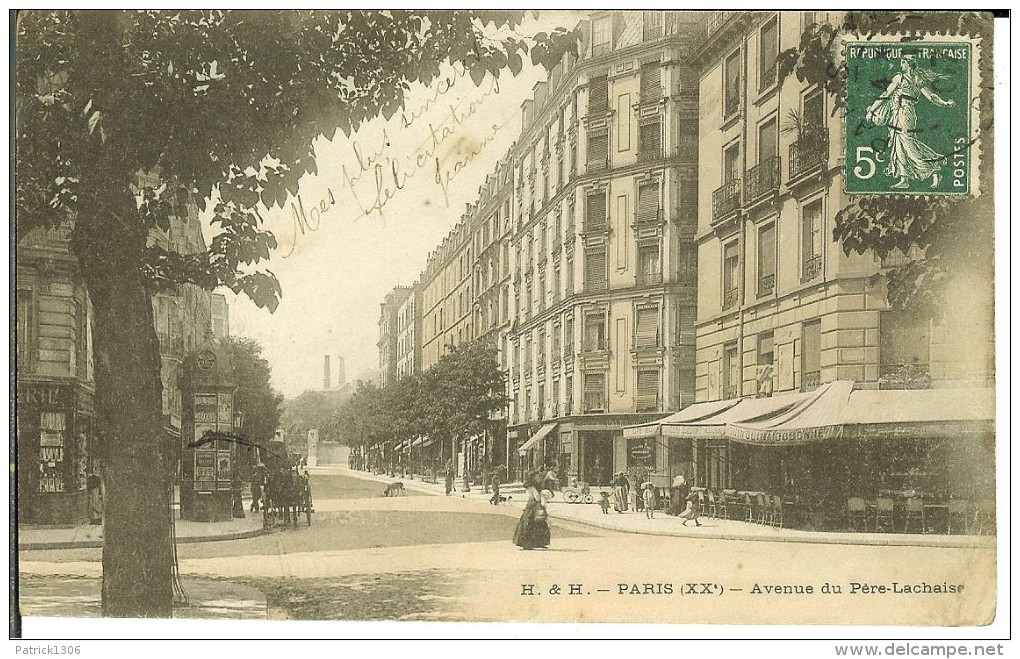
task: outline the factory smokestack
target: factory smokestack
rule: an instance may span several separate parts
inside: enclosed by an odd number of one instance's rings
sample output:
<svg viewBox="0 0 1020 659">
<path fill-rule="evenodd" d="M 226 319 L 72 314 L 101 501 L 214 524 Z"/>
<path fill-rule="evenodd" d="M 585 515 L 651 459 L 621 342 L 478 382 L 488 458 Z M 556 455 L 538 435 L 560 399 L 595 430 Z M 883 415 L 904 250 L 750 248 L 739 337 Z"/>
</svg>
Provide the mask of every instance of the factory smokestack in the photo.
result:
<svg viewBox="0 0 1020 659">
<path fill-rule="evenodd" d="M 328 354 L 324 358 L 323 390 L 329 390 L 331 387 L 330 362 L 330 358 Z"/>
</svg>

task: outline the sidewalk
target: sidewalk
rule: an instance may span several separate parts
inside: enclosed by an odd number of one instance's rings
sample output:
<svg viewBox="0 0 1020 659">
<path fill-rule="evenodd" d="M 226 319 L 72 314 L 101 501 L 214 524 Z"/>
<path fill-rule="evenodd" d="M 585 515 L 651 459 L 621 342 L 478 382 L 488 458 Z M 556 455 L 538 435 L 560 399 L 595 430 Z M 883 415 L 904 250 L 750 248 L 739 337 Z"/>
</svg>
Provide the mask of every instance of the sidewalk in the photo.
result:
<svg viewBox="0 0 1020 659">
<path fill-rule="evenodd" d="M 558 492 L 548 506 L 549 517 L 615 531 L 702 539 L 886 546 L 912 546 L 952 548 L 995 548 L 996 536 L 809 531 L 765 526 L 736 520 L 701 517 L 701 526 L 683 526 L 682 521 L 656 510 L 654 519 L 648 519 L 643 512 L 617 513 L 611 510 L 608 514 L 603 514 L 598 504 L 568 504 L 562 500 L 562 495 Z M 433 484 L 407 478 L 380 476 L 369 473 L 340 468 L 344 472 L 356 477 L 388 483 L 399 480 L 408 488 L 442 495 L 446 492 L 443 482 Z M 511 497 L 505 505 L 523 509 L 526 499 L 522 483 L 501 484 L 501 495 Z M 457 491 L 450 495 L 487 504 L 491 495 L 484 493 L 484 488 L 473 486 L 469 492 L 461 492 L 462 480 L 456 483 Z M 593 496 L 597 496 L 598 488 L 593 488 Z"/>
<path fill-rule="evenodd" d="M 102 533 L 102 526 L 82 525 L 71 527 L 48 527 L 23 525 L 18 528 L 18 550 L 85 548 L 99 548 L 103 546 Z M 178 544 L 198 542 L 230 540 L 252 537 L 263 532 L 262 513 L 248 513 L 246 501 L 246 518 L 220 522 L 197 522 L 175 519 L 175 527 Z"/>
</svg>

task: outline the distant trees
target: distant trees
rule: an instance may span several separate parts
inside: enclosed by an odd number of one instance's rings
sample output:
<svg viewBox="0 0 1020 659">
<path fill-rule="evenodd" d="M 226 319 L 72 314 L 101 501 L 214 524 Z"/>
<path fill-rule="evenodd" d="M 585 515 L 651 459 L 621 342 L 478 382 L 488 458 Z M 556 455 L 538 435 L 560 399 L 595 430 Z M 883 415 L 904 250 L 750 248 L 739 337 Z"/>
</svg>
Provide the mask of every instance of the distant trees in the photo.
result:
<svg viewBox="0 0 1020 659">
<path fill-rule="evenodd" d="M 380 443 L 394 445 L 402 441 L 419 437 L 429 438 L 447 448 L 453 440 L 479 434 L 490 427 L 492 414 L 506 406 L 505 377 L 499 365 L 495 348 L 478 341 L 452 350 L 427 371 L 409 376 L 380 388 L 371 384 L 360 386 L 351 398 L 343 403 L 331 421 L 332 430 L 341 441 L 352 447 L 369 447 Z M 440 454 L 449 455 L 448 448 Z"/>
<path fill-rule="evenodd" d="M 235 409 L 243 413 L 240 431 L 246 438 L 259 442 L 264 442 L 272 438 L 280 422 L 282 410 L 283 396 L 272 389 L 270 381 L 271 368 L 267 360 L 262 357 L 262 346 L 255 340 L 245 337 L 228 337 L 222 343 L 230 354 L 233 367 L 233 374 L 237 387 L 234 396 Z"/>
</svg>

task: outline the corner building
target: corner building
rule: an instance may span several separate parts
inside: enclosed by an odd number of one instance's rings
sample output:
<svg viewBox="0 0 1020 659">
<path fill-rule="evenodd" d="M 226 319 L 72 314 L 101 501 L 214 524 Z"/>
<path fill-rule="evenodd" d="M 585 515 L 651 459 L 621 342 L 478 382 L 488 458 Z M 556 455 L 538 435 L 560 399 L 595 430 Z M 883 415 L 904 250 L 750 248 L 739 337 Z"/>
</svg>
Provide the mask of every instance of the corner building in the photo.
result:
<svg viewBox="0 0 1020 659">
<path fill-rule="evenodd" d="M 956 280 L 947 287 L 949 313 L 938 323 L 889 307 L 885 283 L 873 277 L 891 266 L 924 257 L 916 252 L 880 260 L 873 253 L 847 255 L 833 238 L 836 214 L 851 201 L 843 191 L 844 123 L 831 95 L 790 75 L 780 81 L 777 63 L 780 52 L 799 47 L 803 30 L 822 21 L 839 27 L 843 12 L 712 12 L 691 60 L 699 69 L 698 141 L 700 148 L 697 239 L 700 282 L 696 324 L 697 402 L 769 397 L 813 391 L 829 383 L 850 382 L 854 391 L 873 389 L 971 389 L 959 399 L 979 394 L 989 401 L 994 378 L 993 304 L 990 284 Z M 952 457 L 964 443 L 947 437 L 931 419 L 938 396 L 910 395 L 919 409 L 906 411 L 893 392 L 879 391 L 875 399 L 917 423 L 886 423 L 898 427 L 898 441 L 872 441 L 837 467 L 834 445 L 812 444 L 797 453 L 790 447 L 757 446 L 720 439 L 693 441 L 697 484 L 714 489 L 735 487 L 793 492 L 813 468 L 816 480 L 843 479 L 845 491 L 874 493 L 875 488 L 940 492 L 946 488 L 933 481 L 948 463 L 974 470 L 972 481 L 987 481 L 987 457 L 957 460 Z M 852 463 L 870 464 L 866 478 Z M 965 429 L 966 434 L 985 435 L 987 424 L 979 430 Z"/>
<path fill-rule="evenodd" d="M 694 338 L 697 292 L 698 78 L 688 59 L 700 15 L 656 12 L 595 12 L 583 24 L 579 59 L 568 54 L 522 106 L 522 135 L 511 151 L 514 179 L 510 248 L 513 265 L 513 320 L 508 341 L 510 416 L 507 442 L 517 457 L 517 474 L 540 465 L 555 466 L 564 479 L 575 477 L 592 484 L 608 484 L 616 471 L 640 472 L 661 487 L 667 485 L 671 456 L 662 444 L 627 446 L 622 427 L 657 418 L 694 402 Z"/>
</svg>

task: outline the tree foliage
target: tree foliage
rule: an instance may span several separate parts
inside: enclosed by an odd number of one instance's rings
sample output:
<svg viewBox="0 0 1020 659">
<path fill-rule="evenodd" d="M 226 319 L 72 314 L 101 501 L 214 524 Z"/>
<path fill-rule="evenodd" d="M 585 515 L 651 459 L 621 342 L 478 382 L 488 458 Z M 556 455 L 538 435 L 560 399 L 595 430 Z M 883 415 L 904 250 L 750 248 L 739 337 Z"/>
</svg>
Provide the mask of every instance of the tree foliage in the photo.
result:
<svg viewBox="0 0 1020 659">
<path fill-rule="evenodd" d="M 526 39 L 511 31 L 525 18 L 522 12 L 352 11 L 144 11 L 90 13 L 74 11 L 23 12 L 18 15 L 16 191 L 19 235 L 36 226 L 61 222 L 79 210 L 84 196 L 109 194 L 110 190 L 88 185 L 84 172 L 94 163 L 95 150 L 114 152 L 117 166 L 103 183 L 137 199 L 137 213 L 108 220 L 163 228 L 170 213 L 186 214 L 189 201 L 211 210 L 218 233 L 205 253 L 182 257 L 153 247 L 144 256 L 150 282 L 191 282 L 207 287 L 224 285 L 273 310 L 282 291 L 272 273 L 253 269 L 276 247 L 276 237 L 263 229 L 259 207 L 281 207 L 297 190 L 302 175 L 317 172 L 314 140 L 352 134 L 367 120 L 397 113 L 413 83 L 428 85 L 441 74 L 443 61 L 464 66 L 476 84 L 508 67 L 516 74 L 522 67 L 521 55 L 530 52 L 533 61 L 552 67 L 567 50 L 576 50 L 576 35 L 563 29 Z M 151 190 L 135 190 L 133 177 L 137 171 L 159 171 L 161 185 Z M 116 34 L 105 52 L 96 53 L 93 31 L 101 28 Z M 80 250 L 93 249 L 87 231 L 76 230 Z"/>
<path fill-rule="evenodd" d="M 264 442 L 270 440 L 279 426 L 282 409 L 283 396 L 271 388 L 271 368 L 267 360 L 262 357 L 262 347 L 256 340 L 245 337 L 229 337 L 224 340 L 224 346 L 231 356 L 234 379 L 237 385 L 234 396 L 235 409 L 243 413 L 241 432 L 248 438 L 257 442 Z"/>
<path fill-rule="evenodd" d="M 505 377 L 499 366 L 495 349 L 479 341 L 454 349 L 426 371 L 392 382 L 381 388 L 374 385 L 361 385 L 352 397 L 344 403 L 333 418 L 332 425 L 340 439 L 350 446 L 369 446 L 383 442 L 397 442 L 418 437 L 427 437 L 442 441 L 479 434 L 490 427 L 492 414 L 506 406 Z"/>
<path fill-rule="evenodd" d="M 906 42 L 925 34 L 968 34 L 981 40 L 979 67 L 983 83 L 977 103 L 980 110 L 980 143 L 979 196 L 969 198 L 910 196 L 852 196 L 848 204 L 837 212 L 832 237 L 841 244 L 846 254 L 871 252 L 883 259 L 891 255 L 912 255 L 907 261 L 886 269 L 881 275 L 888 285 L 889 301 L 895 308 L 908 309 L 937 319 L 944 311 L 945 287 L 955 274 L 968 271 L 989 282 L 993 276 L 994 214 L 992 199 L 993 122 L 992 21 L 990 15 L 974 12 L 913 12 L 869 11 L 847 13 L 841 25 L 817 23 L 804 31 L 799 46 L 779 54 L 780 77 L 795 75 L 799 81 L 823 88 L 831 98 L 834 117 L 844 111 L 847 71 L 839 51 L 842 35 L 901 34 Z"/>
</svg>

